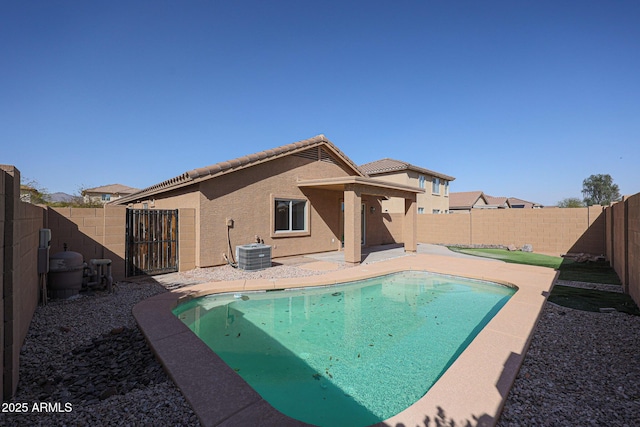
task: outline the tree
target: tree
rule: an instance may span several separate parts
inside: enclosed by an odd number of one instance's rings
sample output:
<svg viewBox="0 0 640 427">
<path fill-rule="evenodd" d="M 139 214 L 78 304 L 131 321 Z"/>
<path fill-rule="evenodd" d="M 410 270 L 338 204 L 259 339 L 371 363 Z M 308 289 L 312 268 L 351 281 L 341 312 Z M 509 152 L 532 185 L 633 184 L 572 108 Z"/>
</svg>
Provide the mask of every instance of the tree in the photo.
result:
<svg viewBox="0 0 640 427">
<path fill-rule="evenodd" d="M 619 187 L 613 183 L 612 177 L 608 174 L 600 174 L 596 175 L 592 175 L 583 181 L 583 188 L 582 192 L 585 204 L 589 206 L 596 204 L 603 205 L 610 205 L 611 202 L 620 200 L 621 196 L 619 192 Z"/>
<path fill-rule="evenodd" d="M 585 203 L 581 200 L 579 198 L 573 197 L 569 197 L 571 198 L 566 198 L 558 202 L 558 207 L 561 208 L 571 208 L 584 207 Z"/>
</svg>

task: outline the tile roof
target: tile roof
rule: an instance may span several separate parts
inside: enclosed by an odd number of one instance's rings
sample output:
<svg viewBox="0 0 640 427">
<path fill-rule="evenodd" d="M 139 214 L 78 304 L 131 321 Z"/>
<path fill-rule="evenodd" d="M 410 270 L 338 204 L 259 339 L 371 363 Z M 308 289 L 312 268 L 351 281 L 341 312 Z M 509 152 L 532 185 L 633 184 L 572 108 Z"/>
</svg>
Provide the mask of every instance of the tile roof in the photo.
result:
<svg viewBox="0 0 640 427">
<path fill-rule="evenodd" d="M 121 194 L 131 194 L 140 191 L 139 189 L 130 187 L 120 184 L 108 184 L 110 185 L 101 186 L 93 188 L 84 189 L 82 193 L 100 193 Z"/>
<path fill-rule="evenodd" d="M 322 134 L 293 143 L 230 160 L 221 162 L 208 166 L 191 170 L 178 176 L 146 188 L 126 197 L 115 200 L 112 204 L 122 204 L 157 194 L 169 190 L 200 182 L 210 178 L 265 162 L 322 145 L 331 151 L 349 166 L 359 176 L 366 177 L 359 167 Z"/>
<path fill-rule="evenodd" d="M 524 209 L 525 208 L 541 207 L 544 206 L 538 203 L 526 201 L 525 200 L 513 197 L 508 198 L 510 205 L 524 205 Z"/>
<path fill-rule="evenodd" d="M 416 166 L 406 162 L 389 158 L 386 158 L 360 165 L 361 170 L 369 175 L 375 175 L 406 170 L 411 170 L 428 175 L 438 177 L 450 181 L 456 180 L 455 178 L 444 174 Z"/>
<path fill-rule="evenodd" d="M 453 192 L 449 193 L 449 209 L 471 209 L 481 197 L 486 201 L 487 201 L 482 191 L 472 191 L 468 192 Z"/>
<path fill-rule="evenodd" d="M 485 194 L 485 197 L 489 205 L 501 206 L 505 205 L 510 206 L 509 202 L 507 197 L 496 197 L 490 196 Z"/>
</svg>

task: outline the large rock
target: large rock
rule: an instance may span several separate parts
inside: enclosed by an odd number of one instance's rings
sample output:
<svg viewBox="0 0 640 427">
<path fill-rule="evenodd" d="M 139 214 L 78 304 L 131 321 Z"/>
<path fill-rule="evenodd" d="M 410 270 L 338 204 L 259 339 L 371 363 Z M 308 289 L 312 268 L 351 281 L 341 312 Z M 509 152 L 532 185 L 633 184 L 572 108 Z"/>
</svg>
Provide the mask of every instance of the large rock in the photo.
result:
<svg viewBox="0 0 640 427">
<path fill-rule="evenodd" d="M 524 244 L 521 250 L 524 252 L 533 252 L 533 248 L 531 244 Z"/>
</svg>

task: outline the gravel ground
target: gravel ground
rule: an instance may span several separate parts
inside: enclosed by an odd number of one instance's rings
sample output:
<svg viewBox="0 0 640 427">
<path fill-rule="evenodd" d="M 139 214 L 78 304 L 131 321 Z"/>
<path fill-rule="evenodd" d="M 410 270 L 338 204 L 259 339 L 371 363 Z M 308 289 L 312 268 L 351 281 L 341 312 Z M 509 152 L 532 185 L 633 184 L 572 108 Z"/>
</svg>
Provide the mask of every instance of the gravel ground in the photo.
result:
<svg viewBox="0 0 640 427">
<path fill-rule="evenodd" d="M 198 270 L 118 283 L 113 294 L 98 292 L 65 301 L 52 301 L 46 306 L 37 308 L 21 353 L 20 382 L 16 396 L 10 402 L 27 413 L 0 413 L 0 425 L 18 426 L 91 425 L 180 425 L 199 426 L 198 420 L 181 394 L 154 358 L 136 325 L 130 310 L 138 301 L 168 290 L 208 281 L 244 278 L 300 277 L 322 273 L 290 265 L 282 265 L 260 272 L 241 272 L 228 266 Z M 640 318 L 621 313 L 592 313 L 568 309 L 547 303 L 542 314 L 525 360 L 506 402 L 498 426 L 571 426 L 580 425 L 637 426 L 640 422 Z M 39 407 L 41 401 L 49 406 Z"/>
</svg>

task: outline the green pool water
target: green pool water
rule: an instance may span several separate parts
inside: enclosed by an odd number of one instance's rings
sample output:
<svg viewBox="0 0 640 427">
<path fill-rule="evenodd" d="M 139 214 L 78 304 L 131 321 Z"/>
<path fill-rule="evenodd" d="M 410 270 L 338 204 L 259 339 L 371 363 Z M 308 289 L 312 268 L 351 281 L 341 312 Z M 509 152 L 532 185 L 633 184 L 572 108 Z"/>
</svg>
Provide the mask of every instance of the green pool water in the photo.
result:
<svg viewBox="0 0 640 427">
<path fill-rule="evenodd" d="M 288 416 L 317 426 L 367 426 L 381 421 L 402 411 L 422 397 L 514 293 L 514 289 L 492 283 L 416 271 L 409 271 L 336 286 L 268 292 L 214 295 L 192 300 L 175 308 L 174 313 L 271 405 Z"/>
</svg>

